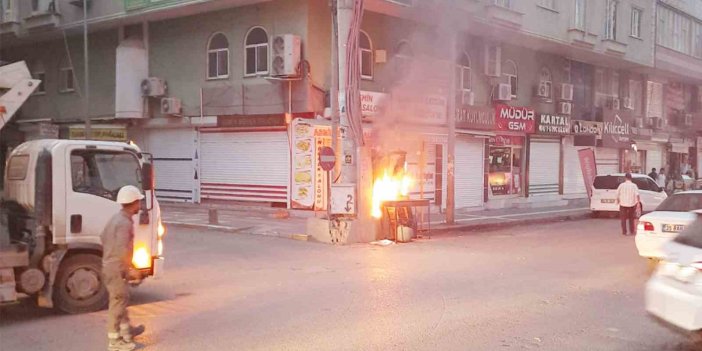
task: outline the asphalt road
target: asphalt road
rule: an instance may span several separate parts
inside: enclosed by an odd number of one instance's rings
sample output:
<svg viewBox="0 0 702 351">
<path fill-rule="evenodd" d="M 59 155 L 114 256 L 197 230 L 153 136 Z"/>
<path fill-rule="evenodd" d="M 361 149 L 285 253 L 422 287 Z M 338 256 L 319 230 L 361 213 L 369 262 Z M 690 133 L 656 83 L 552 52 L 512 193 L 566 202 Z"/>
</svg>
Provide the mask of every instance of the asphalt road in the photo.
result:
<svg viewBox="0 0 702 351">
<path fill-rule="evenodd" d="M 171 228 L 167 238 L 167 270 L 165 279 L 148 281 L 133 291 L 132 319 L 147 326 L 147 332 L 140 340 L 143 350 L 467 350 L 696 350 L 692 341 L 653 322 L 643 310 L 643 286 L 647 278 L 647 263 L 636 255 L 633 237 L 619 236 L 617 220 L 597 219 L 532 226 L 481 233 L 465 233 L 386 247 L 359 245 L 339 247 L 267 237 L 195 231 Z M 105 312 L 74 316 L 60 315 L 25 304 L 0 311 L 0 350 L 103 350 L 106 344 Z"/>
</svg>

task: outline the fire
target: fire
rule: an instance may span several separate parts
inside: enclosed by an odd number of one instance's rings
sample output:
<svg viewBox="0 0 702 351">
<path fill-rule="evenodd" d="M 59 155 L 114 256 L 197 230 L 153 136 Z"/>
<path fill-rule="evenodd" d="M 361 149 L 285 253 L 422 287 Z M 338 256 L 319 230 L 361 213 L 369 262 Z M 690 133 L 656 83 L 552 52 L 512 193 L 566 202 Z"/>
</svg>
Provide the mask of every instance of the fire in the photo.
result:
<svg viewBox="0 0 702 351">
<path fill-rule="evenodd" d="M 399 199 L 408 195 L 413 182 L 411 177 L 404 172 L 402 174 L 390 176 L 386 168 L 383 176 L 376 178 L 373 186 L 372 201 L 372 211 L 371 215 L 376 218 L 382 217 L 382 211 L 381 207 L 383 202 L 388 201 L 394 201 Z"/>
</svg>

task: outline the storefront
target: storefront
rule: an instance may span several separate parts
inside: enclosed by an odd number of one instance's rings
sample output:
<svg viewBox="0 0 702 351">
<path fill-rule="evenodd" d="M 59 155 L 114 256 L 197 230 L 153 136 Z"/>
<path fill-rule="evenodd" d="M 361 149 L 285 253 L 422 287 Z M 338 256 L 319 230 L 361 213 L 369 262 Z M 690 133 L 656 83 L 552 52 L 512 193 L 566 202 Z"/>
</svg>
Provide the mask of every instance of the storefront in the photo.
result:
<svg viewBox="0 0 702 351">
<path fill-rule="evenodd" d="M 486 200 L 487 191 L 486 184 L 486 164 L 485 160 L 486 144 L 490 137 L 495 137 L 494 131 L 496 127 L 495 120 L 495 110 L 490 107 L 463 106 L 457 110 L 456 119 L 456 128 L 457 132 L 455 152 L 455 200 L 456 208 L 471 208 L 483 206 Z"/>
<path fill-rule="evenodd" d="M 587 148 L 595 149 L 598 143 L 602 138 L 603 126 L 602 122 L 579 120 L 571 120 L 571 126 L 572 136 L 566 137 L 563 143 L 564 147 L 563 158 L 564 162 L 563 191 L 564 195 L 571 197 L 583 197 L 587 196 L 587 191 L 581 168 L 578 151 Z"/>
<path fill-rule="evenodd" d="M 489 199 L 522 197 L 526 195 L 526 170 L 527 166 L 526 151 L 526 137 L 535 131 L 536 119 L 534 110 L 526 107 L 515 107 L 499 104 L 495 108 L 495 114 L 497 135 L 488 139 L 488 189 Z"/>
<path fill-rule="evenodd" d="M 601 147 L 596 148 L 596 154 L 597 170 L 598 174 L 608 174 L 617 173 L 623 170 L 629 171 L 632 169 L 638 170 L 642 169 L 645 158 L 645 153 L 639 153 L 634 147 L 635 144 L 633 140 L 634 135 L 631 123 L 632 119 L 630 111 L 605 109 L 603 111 L 603 127 Z"/>
<path fill-rule="evenodd" d="M 288 200 L 290 177 L 290 150 L 285 119 L 281 114 L 271 116 L 256 116 L 218 117 L 218 127 L 200 128 L 200 173 L 201 197 L 202 201 L 213 200 L 264 202 L 286 204 Z M 311 140 L 297 143 L 294 147 L 301 150 L 313 149 L 314 145 Z M 312 184 L 311 173 L 299 174 L 300 181 Z"/>
<path fill-rule="evenodd" d="M 529 170 L 528 185 L 529 196 L 550 195 L 558 194 L 562 193 L 562 177 L 563 171 L 562 166 L 562 137 L 566 135 L 570 134 L 570 117 L 545 113 L 540 113 L 537 119 L 538 124 L 536 130 L 536 134 L 529 136 Z"/>
</svg>

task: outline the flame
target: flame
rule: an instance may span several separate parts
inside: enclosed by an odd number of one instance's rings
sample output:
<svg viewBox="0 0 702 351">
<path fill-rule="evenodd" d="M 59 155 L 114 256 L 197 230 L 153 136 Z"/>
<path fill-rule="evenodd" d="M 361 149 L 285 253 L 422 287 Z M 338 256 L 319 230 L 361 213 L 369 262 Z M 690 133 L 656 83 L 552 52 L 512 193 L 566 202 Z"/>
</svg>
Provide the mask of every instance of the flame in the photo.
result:
<svg viewBox="0 0 702 351">
<path fill-rule="evenodd" d="M 373 188 L 372 199 L 372 210 L 371 215 L 376 218 L 382 218 L 382 204 L 386 201 L 393 201 L 398 200 L 402 197 L 407 197 L 413 182 L 412 178 L 404 172 L 400 175 L 390 176 L 386 168 L 383 176 L 376 178 Z"/>
<path fill-rule="evenodd" d="M 138 269 L 151 268 L 151 257 L 146 247 L 139 245 L 139 247 L 134 250 L 132 261 L 133 265 Z"/>
</svg>

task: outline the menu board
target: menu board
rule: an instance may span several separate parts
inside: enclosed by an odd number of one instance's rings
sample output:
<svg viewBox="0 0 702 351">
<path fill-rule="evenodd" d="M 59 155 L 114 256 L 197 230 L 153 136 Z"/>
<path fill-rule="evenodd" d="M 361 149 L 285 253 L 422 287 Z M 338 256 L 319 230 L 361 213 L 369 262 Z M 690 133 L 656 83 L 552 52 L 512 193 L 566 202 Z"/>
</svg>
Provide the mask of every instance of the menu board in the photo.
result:
<svg viewBox="0 0 702 351">
<path fill-rule="evenodd" d="M 300 119 L 293 120 L 293 128 L 292 177 L 292 207 L 298 209 L 312 209 L 315 201 L 314 188 L 314 179 L 315 175 L 314 168 L 316 162 L 314 161 L 316 145 L 314 135 L 314 126 Z"/>
<path fill-rule="evenodd" d="M 319 154 L 321 149 L 325 147 L 332 147 L 331 128 L 327 126 L 315 126 L 314 132 L 315 140 L 315 155 L 314 160 L 315 168 L 314 209 L 320 211 L 327 210 L 328 188 L 328 172 L 323 170 L 319 162 Z"/>
</svg>

